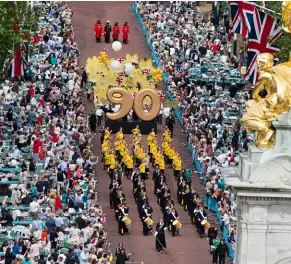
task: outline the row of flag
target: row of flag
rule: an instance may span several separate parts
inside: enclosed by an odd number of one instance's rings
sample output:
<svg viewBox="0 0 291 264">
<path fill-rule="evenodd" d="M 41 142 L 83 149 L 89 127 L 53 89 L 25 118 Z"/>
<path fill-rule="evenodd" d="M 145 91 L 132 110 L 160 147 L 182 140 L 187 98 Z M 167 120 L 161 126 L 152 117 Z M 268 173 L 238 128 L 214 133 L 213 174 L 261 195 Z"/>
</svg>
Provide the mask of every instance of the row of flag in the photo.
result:
<svg viewBox="0 0 291 264">
<path fill-rule="evenodd" d="M 250 81 L 251 83 L 255 84 L 257 79 L 257 65 L 256 60 L 257 56 L 261 53 L 267 52 L 273 54 L 280 50 L 271 44 L 272 42 L 278 38 L 282 32 L 281 24 L 278 20 L 271 16 L 258 9 L 252 2 L 242 1 L 230 1 L 231 9 L 232 22 L 231 31 L 233 33 L 237 33 L 248 39 L 247 67 L 247 71 L 245 75 L 245 79 Z"/>
</svg>

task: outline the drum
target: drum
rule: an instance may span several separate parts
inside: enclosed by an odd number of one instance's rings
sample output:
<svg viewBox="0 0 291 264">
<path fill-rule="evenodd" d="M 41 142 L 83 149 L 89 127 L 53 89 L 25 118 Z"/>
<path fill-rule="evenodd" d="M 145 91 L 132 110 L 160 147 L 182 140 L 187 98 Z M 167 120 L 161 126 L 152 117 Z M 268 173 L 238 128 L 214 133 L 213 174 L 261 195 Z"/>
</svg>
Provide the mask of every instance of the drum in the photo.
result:
<svg viewBox="0 0 291 264">
<path fill-rule="evenodd" d="M 205 229 L 209 229 L 211 225 L 210 224 L 207 220 L 203 220 L 201 223 L 204 227 Z"/>
<path fill-rule="evenodd" d="M 130 227 L 131 223 L 131 222 L 130 218 L 126 216 L 126 218 L 125 216 L 122 220 L 122 223 L 123 221 L 125 225 L 128 229 Z"/>
<path fill-rule="evenodd" d="M 175 220 L 173 223 L 173 225 L 177 228 L 175 229 L 179 229 L 183 226 L 182 225 L 179 220 Z"/>
<path fill-rule="evenodd" d="M 144 221 L 147 226 L 150 227 L 153 225 L 153 220 L 149 217 L 147 217 Z"/>
</svg>

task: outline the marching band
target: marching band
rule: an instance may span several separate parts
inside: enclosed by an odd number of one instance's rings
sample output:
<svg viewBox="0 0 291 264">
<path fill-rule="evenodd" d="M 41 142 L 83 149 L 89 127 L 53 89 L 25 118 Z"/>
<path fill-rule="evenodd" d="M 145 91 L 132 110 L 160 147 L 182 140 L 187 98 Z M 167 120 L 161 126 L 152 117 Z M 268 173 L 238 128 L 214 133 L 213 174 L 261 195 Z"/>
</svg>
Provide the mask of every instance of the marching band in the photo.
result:
<svg viewBox="0 0 291 264">
<path fill-rule="evenodd" d="M 182 167 L 181 157 L 171 145 L 172 140 L 170 131 L 167 128 L 163 133 L 163 142 L 160 148 L 157 142 L 157 137 L 154 130 L 146 137 L 148 149 L 144 149 L 138 125 L 132 132 L 132 145 L 128 145 L 125 139 L 121 128 L 116 135 L 116 139 L 112 147 L 109 140 L 111 132 L 108 128 L 102 131 L 102 150 L 104 166 L 110 176 L 111 181 L 109 187 L 110 191 L 109 200 L 111 208 L 115 210 L 116 219 L 118 222 L 118 230 L 121 235 L 128 233 L 131 222 L 129 215 L 129 209 L 126 203 L 126 199 L 121 187 L 123 175 L 132 180 L 132 190 L 134 198 L 136 202 L 138 212 L 143 228 L 143 233 L 145 236 L 152 232 L 154 223 L 152 219 L 153 210 L 149 203 L 147 195 L 147 191 L 145 182 L 149 177 L 149 163 L 154 167 L 152 177 L 154 185 L 154 192 L 157 198 L 157 202 L 160 206 L 163 214 L 163 222 L 157 224 L 158 236 L 161 236 L 165 229 L 159 230 L 162 225 L 171 232 L 172 236 L 178 235 L 182 225 L 177 211 L 175 208 L 173 199 L 170 189 L 167 184 L 165 174 L 165 165 L 173 169 L 174 175 L 177 180 L 177 201 L 190 216 L 192 223 L 196 225 L 198 234 L 202 237 L 209 224 L 207 220 L 207 215 L 201 206 L 201 202 L 195 189 L 191 189 L 191 178 Z M 162 247 L 157 246 L 157 250 L 161 250 L 164 246 L 162 242 Z"/>
</svg>

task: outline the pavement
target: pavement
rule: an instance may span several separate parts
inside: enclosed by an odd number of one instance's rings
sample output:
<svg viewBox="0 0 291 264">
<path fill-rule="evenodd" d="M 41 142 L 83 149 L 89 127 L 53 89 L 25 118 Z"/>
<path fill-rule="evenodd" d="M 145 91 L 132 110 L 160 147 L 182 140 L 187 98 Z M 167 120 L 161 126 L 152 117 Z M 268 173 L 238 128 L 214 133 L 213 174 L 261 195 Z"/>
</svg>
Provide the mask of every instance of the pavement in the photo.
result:
<svg viewBox="0 0 291 264">
<path fill-rule="evenodd" d="M 200 239 L 190 220 L 189 216 L 177 202 L 176 197 L 176 182 L 173 176 L 173 171 L 167 168 L 165 174 L 170 188 L 176 204 L 176 208 L 183 226 L 179 236 L 172 237 L 170 233 L 166 232 L 166 236 L 167 250 L 162 253 L 155 252 L 155 240 L 154 236 L 143 236 L 142 231 L 142 225 L 139 219 L 136 205 L 132 193 L 132 182 L 127 179 L 123 180 L 123 189 L 130 209 L 129 213 L 132 223 L 129 234 L 124 236 L 118 234 L 117 223 L 114 216 L 114 211 L 110 209 L 109 202 L 109 186 L 110 180 L 101 163 L 95 165 L 98 183 L 97 188 L 99 201 L 105 211 L 107 218 L 107 222 L 104 227 L 108 233 L 108 238 L 112 245 L 112 251 L 114 252 L 118 242 L 123 242 L 127 252 L 131 252 L 132 256 L 128 264 L 150 264 L 155 263 L 174 264 L 210 264 L 212 258 L 209 253 L 208 239 L 204 238 Z M 81 52 L 80 65 L 84 66 L 88 57 L 96 56 L 107 47 L 109 57 L 114 57 L 125 56 L 126 52 L 132 54 L 137 53 L 140 58 L 151 58 L 150 53 L 147 47 L 144 37 L 134 13 L 130 10 L 132 2 L 85 2 L 74 1 L 70 3 L 74 11 L 73 22 L 76 38 Z M 115 53 L 111 48 L 111 44 L 105 44 L 103 38 L 102 43 L 96 44 L 94 36 L 94 25 L 98 19 L 104 24 L 107 19 L 112 23 L 118 22 L 121 27 L 125 21 L 129 23 L 130 30 L 129 39 L 129 44 L 122 47 L 121 51 Z M 190 168 L 194 169 L 191 156 L 188 150 L 184 136 L 178 121 L 174 131 L 174 139 L 172 143 L 182 158 L 184 168 Z M 154 209 L 153 218 L 155 224 L 162 215 L 153 190 L 153 185 L 150 180 L 146 184 L 150 204 Z M 205 192 L 198 175 L 194 175 L 193 184 L 203 198 Z M 98 136 L 93 141 L 93 153 L 101 158 L 101 148 Z M 158 132 L 158 144 L 162 145 L 162 132 L 163 128 L 159 125 Z M 88 102 L 85 109 L 89 110 L 93 108 L 93 104 Z M 215 214 L 208 212 L 210 217 L 215 220 Z M 128 143 L 131 139 L 127 136 Z M 144 147 L 146 145 L 144 138 Z M 114 135 L 111 136 L 115 139 Z"/>
</svg>

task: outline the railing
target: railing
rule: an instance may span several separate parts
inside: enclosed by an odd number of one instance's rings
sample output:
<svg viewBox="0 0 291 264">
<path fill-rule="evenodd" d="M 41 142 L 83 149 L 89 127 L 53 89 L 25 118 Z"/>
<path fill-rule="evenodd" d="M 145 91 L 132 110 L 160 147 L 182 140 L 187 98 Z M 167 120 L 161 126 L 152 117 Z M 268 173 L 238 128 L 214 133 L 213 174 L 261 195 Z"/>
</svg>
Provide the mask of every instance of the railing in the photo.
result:
<svg viewBox="0 0 291 264">
<path fill-rule="evenodd" d="M 151 51 L 152 59 L 157 66 L 163 68 L 163 67 L 153 49 L 152 43 L 148 35 L 148 33 L 141 16 L 138 10 L 135 1 L 132 6 L 132 10 L 135 12 L 140 25 L 141 26 L 145 37 L 147 41 L 148 47 Z M 204 184 L 206 180 L 205 177 L 207 172 L 203 171 L 201 163 L 197 160 L 195 150 L 192 144 L 189 140 L 186 133 L 186 139 L 188 144 L 188 148 L 192 156 L 192 160 L 195 165 L 198 172 L 202 179 Z M 221 215 L 218 209 L 218 204 L 215 200 L 208 196 L 206 196 L 205 201 L 205 205 L 211 210 L 215 211 L 218 219 L 219 224 L 222 225 Z M 227 233 L 227 229 L 224 225 L 222 232 L 227 245 L 228 246 L 231 259 L 234 260 L 235 256 L 235 253 L 231 245 L 228 241 Z M 167 74 L 163 72 L 163 79 L 167 93 L 168 98 L 173 102 L 174 100 L 173 95 L 169 92 L 169 88 L 167 82 Z M 174 107 L 175 114 L 181 126 L 183 123 L 182 117 L 178 107 Z"/>
</svg>

